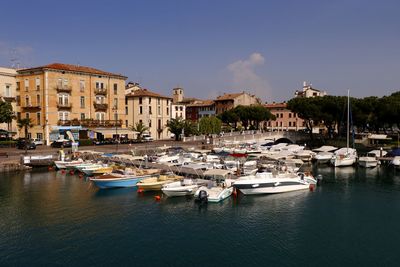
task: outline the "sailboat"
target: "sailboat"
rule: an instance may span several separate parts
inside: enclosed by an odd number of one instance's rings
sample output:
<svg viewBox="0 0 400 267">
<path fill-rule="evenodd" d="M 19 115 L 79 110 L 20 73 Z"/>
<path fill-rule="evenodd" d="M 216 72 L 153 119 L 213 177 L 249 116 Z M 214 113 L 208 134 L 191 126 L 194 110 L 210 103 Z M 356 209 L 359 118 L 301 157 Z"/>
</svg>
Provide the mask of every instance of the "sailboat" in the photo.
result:
<svg viewBox="0 0 400 267">
<path fill-rule="evenodd" d="M 349 145 L 349 136 L 350 128 L 349 124 L 350 118 L 350 100 L 349 91 L 348 89 L 347 110 L 347 144 L 346 148 L 342 148 L 334 152 L 334 153 L 331 159 L 331 164 L 336 167 L 349 166 L 350 166 L 356 163 L 357 159 L 357 152 L 354 148 L 350 148 Z"/>
</svg>

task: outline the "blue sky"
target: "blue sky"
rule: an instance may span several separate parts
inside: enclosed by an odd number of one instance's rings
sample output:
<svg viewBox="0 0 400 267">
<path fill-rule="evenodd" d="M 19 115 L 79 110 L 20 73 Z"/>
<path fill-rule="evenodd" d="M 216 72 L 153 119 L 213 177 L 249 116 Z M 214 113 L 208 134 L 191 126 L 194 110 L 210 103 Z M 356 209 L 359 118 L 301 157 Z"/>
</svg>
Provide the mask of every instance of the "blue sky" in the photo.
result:
<svg viewBox="0 0 400 267">
<path fill-rule="evenodd" d="M 301 89 L 303 81 L 311 82 L 314 87 L 325 90 L 331 95 L 346 95 L 347 88 L 355 98 L 373 95 L 382 96 L 400 90 L 400 29 L 400 1 L 363 1 L 359 0 L 337 1 L 235 1 L 231 0 L 197 1 L 186 0 L 178 1 L 36 1 L 2 1 L 1 6 L 3 11 L 0 17 L 0 66 L 10 66 L 10 59 L 16 57 L 22 66 L 30 67 L 57 62 L 85 65 L 126 75 L 128 80 L 140 82 L 143 87 L 164 94 L 170 94 L 172 88 L 179 85 L 185 89 L 185 96 L 211 98 L 226 92 L 239 92 L 245 90 L 255 93 L 268 102 L 289 100 L 297 89 Z"/>
</svg>

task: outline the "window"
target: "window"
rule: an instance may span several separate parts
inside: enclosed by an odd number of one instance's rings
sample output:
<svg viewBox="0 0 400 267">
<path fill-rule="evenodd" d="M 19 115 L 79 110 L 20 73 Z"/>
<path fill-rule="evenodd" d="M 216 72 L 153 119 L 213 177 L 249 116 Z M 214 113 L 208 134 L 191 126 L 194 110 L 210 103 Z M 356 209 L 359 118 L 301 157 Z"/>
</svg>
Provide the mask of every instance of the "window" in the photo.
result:
<svg viewBox="0 0 400 267">
<path fill-rule="evenodd" d="M 158 106 L 158 115 L 161 115 L 161 108 L 162 107 Z"/>
<path fill-rule="evenodd" d="M 149 120 L 149 127 L 152 127 L 152 122 L 153 121 Z"/>
<path fill-rule="evenodd" d="M 125 120 L 125 124 L 127 128 L 128 126 L 128 120 Z"/>
<path fill-rule="evenodd" d="M 11 86 L 10 84 L 6 84 L 5 87 L 4 96 L 9 97 L 11 97 Z"/>
<path fill-rule="evenodd" d="M 175 106 L 175 111 L 178 111 L 178 106 Z"/>
<path fill-rule="evenodd" d="M 118 107 L 118 98 L 114 98 L 113 106 L 116 110 Z"/>
<path fill-rule="evenodd" d="M 160 105 L 161 102 L 159 97 L 157 100 L 158 105 Z"/>
<path fill-rule="evenodd" d="M 64 111 L 62 112 L 58 112 L 59 120 L 64 121 L 68 120 L 69 118 L 69 112 Z"/>
<path fill-rule="evenodd" d="M 114 94 L 117 94 L 118 92 L 118 84 L 116 83 L 115 82 L 113 86 L 114 92 Z"/>
<path fill-rule="evenodd" d="M 161 124 L 161 119 L 158 119 L 158 129 L 162 129 Z"/>
<path fill-rule="evenodd" d="M 169 107 L 167 107 L 166 111 L 166 115 L 169 116 Z"/>
<path fill-rule="evenodd" d="M 292 117 L 292 113 L 291 113 L 288 114 L 290 119 Z M 289 124 L 289 126 L 290 126 L 290 125 Z"/>
<path fill-rule="evenodd" d="M 96 120 L 103 121 L 105 118 L 105 113 L 103 112 L 98 112 L 94 115 L 96 116 Z"/>
<path fill-rule="evenodd" d="M 20 106 L 21 102 L 20 96 L 18 94 L 16 97 L 16 106 Z"/>
<path fill-rule="evenodd" d="M 151 116 L 152 112 L 152 108 L 153 107 L 149 106 L 149 113 Z"/>
<path fill-rule="evenodd" d="M 36 90 L 39 91 L 40 89 L 40 78 L 36 78 L 35 82 Z"/>
<path fill-rule="evenodd" d="M 293 122 L 293 127 L 296 127 L 296 122 Z"/>
<path fill-rule="evenodd" d="M 30 119 L 30 115 L 31 114 L 27 113 L 25 114 L 27 119 Z"/>
<path fill-rule="evenodd" d="M 31 135 L 33 134 L 29 133 L 28 132 L 27 138 L 30 139 L 31 139 Z"/>
<path fill-rule="evenodd" d="M 105 89 L 104 83 L 102 82 L 96 82 L 95 84 L 95 88 L 98 89 Z"/>
<path fill-rule="evenodd" d="M 139 108 L 139 114 L 143 114 L 143 110 L 141 105 Z"/>
<path fill-rule="evenodd" d="M 280 124 L 281 128 L 283 126 L 283 122 L 281 120 Z"/>
<path fill-rule="evenodd" d="M 125 105 L 128 105 L 128 99 L 129 98 L 125 97 Z"/>
<path fill-rule="evenodd" d="M 43 138 L 43 137 L 42 133 L 38 133 L 37 132 L 36 137 L 38 140 L 42 140 Z"/>
<path fill-rule="evenodd" d="M 118 119 L 118 113 L 114 113 L 114 120 L 117 121 Z"/>
<path fill-rule="evenodd" d="M 36 115 L 36 121 L 37 125 L 40 125 L 41 123 L 41 114 L 39 111 Z"/>
<path fill-rule="evenodd" d="M 20 89 L 20 82 L 17 82 L 16 85 L 16 90 L 19 91 Z"/>
<path fill-rule="evenodd" d="M 30 99 L 28 95 L 26 95 L 25 98 L 25 106 L 30 106 Z"/>
<path fill-rule="evenodd" d="M 63 84 L 62 82 L 62 78 L 58 78 L 57 84 L 59 88 L 62 88 Z"/>
<path fill-rule="evenodd" d="M 59 94 L 58 97 L 58 104 L 63 105 L 68 105 L 69 101 L 69 97 L 68 94 Z"/>
<path fill-rule="evenodd" d="M 128 115 L 128 107 L 125 107 L 125 115 Z"/>
<path fill-rule="evenodd" d="M 139 97 L 139 104 L 142 104 L 142 97 Z"/>
<path fill-rule="evenodd" d="M 289 127 L 293 126 L 292 125 L 291 121 L 290 123 L 289 121 Z"/>
<path fill-rule="evenodd" d="M 180 110 L 181 111 L 183 111 L 183 107 L 181 105 Z"/>
<path fill-rule="evenodd" d="M 85 98 L 86 97 L 82 96 L 80 98 L 80 106 L 81 108 L 85 108 Z"/>
<path fill-rule="evenodd" d="M 84 80 L 80 80 L 80 92 L 84 92 L 85 88 L 85 81 Z"/>
<path fill-rule="evenodd" d="M 149 97 L 149 104 L 151 104 L 151 97 Z"/>
<path fill-rule="evenodd" d="M 36 101 L 38 106 L 42 106 L 41 105 L 40 95 L 38 93 Z"/>
<path fill-rule="evenodd" d="M 25 79 L 24 82 L 25 91 L 28 91 L 29 87 L 29 80 L 27 79 Z"/>
<path fill-rule="evenodd" d="M 80 116 L 81 120 L 85 120 L 85 113 L 81 113 Z"/>
<path fill-rule="evenodd" d="M 99 104 L 105 104 L 105 97 L 103 96 L 96 96 L 96 103 Z"/>
</svg>

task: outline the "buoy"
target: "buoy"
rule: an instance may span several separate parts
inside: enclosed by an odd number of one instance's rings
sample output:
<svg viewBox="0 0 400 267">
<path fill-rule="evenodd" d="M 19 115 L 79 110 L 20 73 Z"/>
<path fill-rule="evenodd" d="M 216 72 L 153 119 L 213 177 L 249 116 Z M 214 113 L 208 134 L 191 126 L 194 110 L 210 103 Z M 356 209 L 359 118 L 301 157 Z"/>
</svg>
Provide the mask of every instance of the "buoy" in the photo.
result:
<svg viewBox="0 0 400 267">
<path fill-rule="evenodd" d="M 65 170 L 61 170 L 61 173 L 64 174 L 65 174 Z"/>
<path fill-rule="evenodd" d="M 48 168 L 48 171 L 52 171 L 53 169 L 50 165 Z"/>
<path fill-rule="evenodd" d="M 143 189 L 139 189 L 138 188 L 137 193 L 143 193 Z"/>
<path fill-rule="evenodd" d="M 315 184 L 310 184 L 309 187 L 309 189 L 311 192 L 314 191 L 315 187 Z"/>
<path fill-rule="evenodd" d="M 236 189 L 235 187 L 232 194 L 234 198 L 236 198 L 238 194 L 236 190 Z"/>
<path fill-rule="evenodd" d="M 71 175 L 75 174 L 74 173 L 74 171 L 72 170 L 68 173 Z"/>
<path fill-rule="evenodd" d="M 156 201 L 160 201 L 161 200 L 161 196 L 158 195 L 154 197 Z"/>
</svg>

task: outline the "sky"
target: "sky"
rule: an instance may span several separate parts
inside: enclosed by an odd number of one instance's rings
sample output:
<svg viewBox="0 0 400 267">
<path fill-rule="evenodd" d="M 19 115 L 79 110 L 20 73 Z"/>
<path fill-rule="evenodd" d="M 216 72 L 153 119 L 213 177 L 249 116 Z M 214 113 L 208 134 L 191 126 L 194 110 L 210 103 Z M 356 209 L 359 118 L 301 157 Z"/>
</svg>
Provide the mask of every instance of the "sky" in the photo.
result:
<svg viewBox="0 0 400 267">
<path fill-rule="evenodd" d="M 0 30 L 0 66 L 34 67 L 56 62 L 88 66 L 125 75 L 129 81 L 139 82 L 142 87 L 166 95 L 171 95 L 172 88 L 179 86 L 184 88 L 185 96 L 206 99 L 213 98 L 224 93 L 245 91 L 255 94 L 267 103 L 285 101 L 294 97 L 294 91 L 302 89 L 303 80 L 311 83 L 314 88 L 327 91 L 330 95 L 346 95 L 348 89 L 353 97 L 380 96 L 387 95 L 400 90 L 400 1 L 394 0 L 375 1 L 347 0 L 258 1 L 212 0 L 169 0 L 117 1 L 91 0 L 47 1 L 36 0 L 32 1 L 1 1 Z"/>
</svg>

